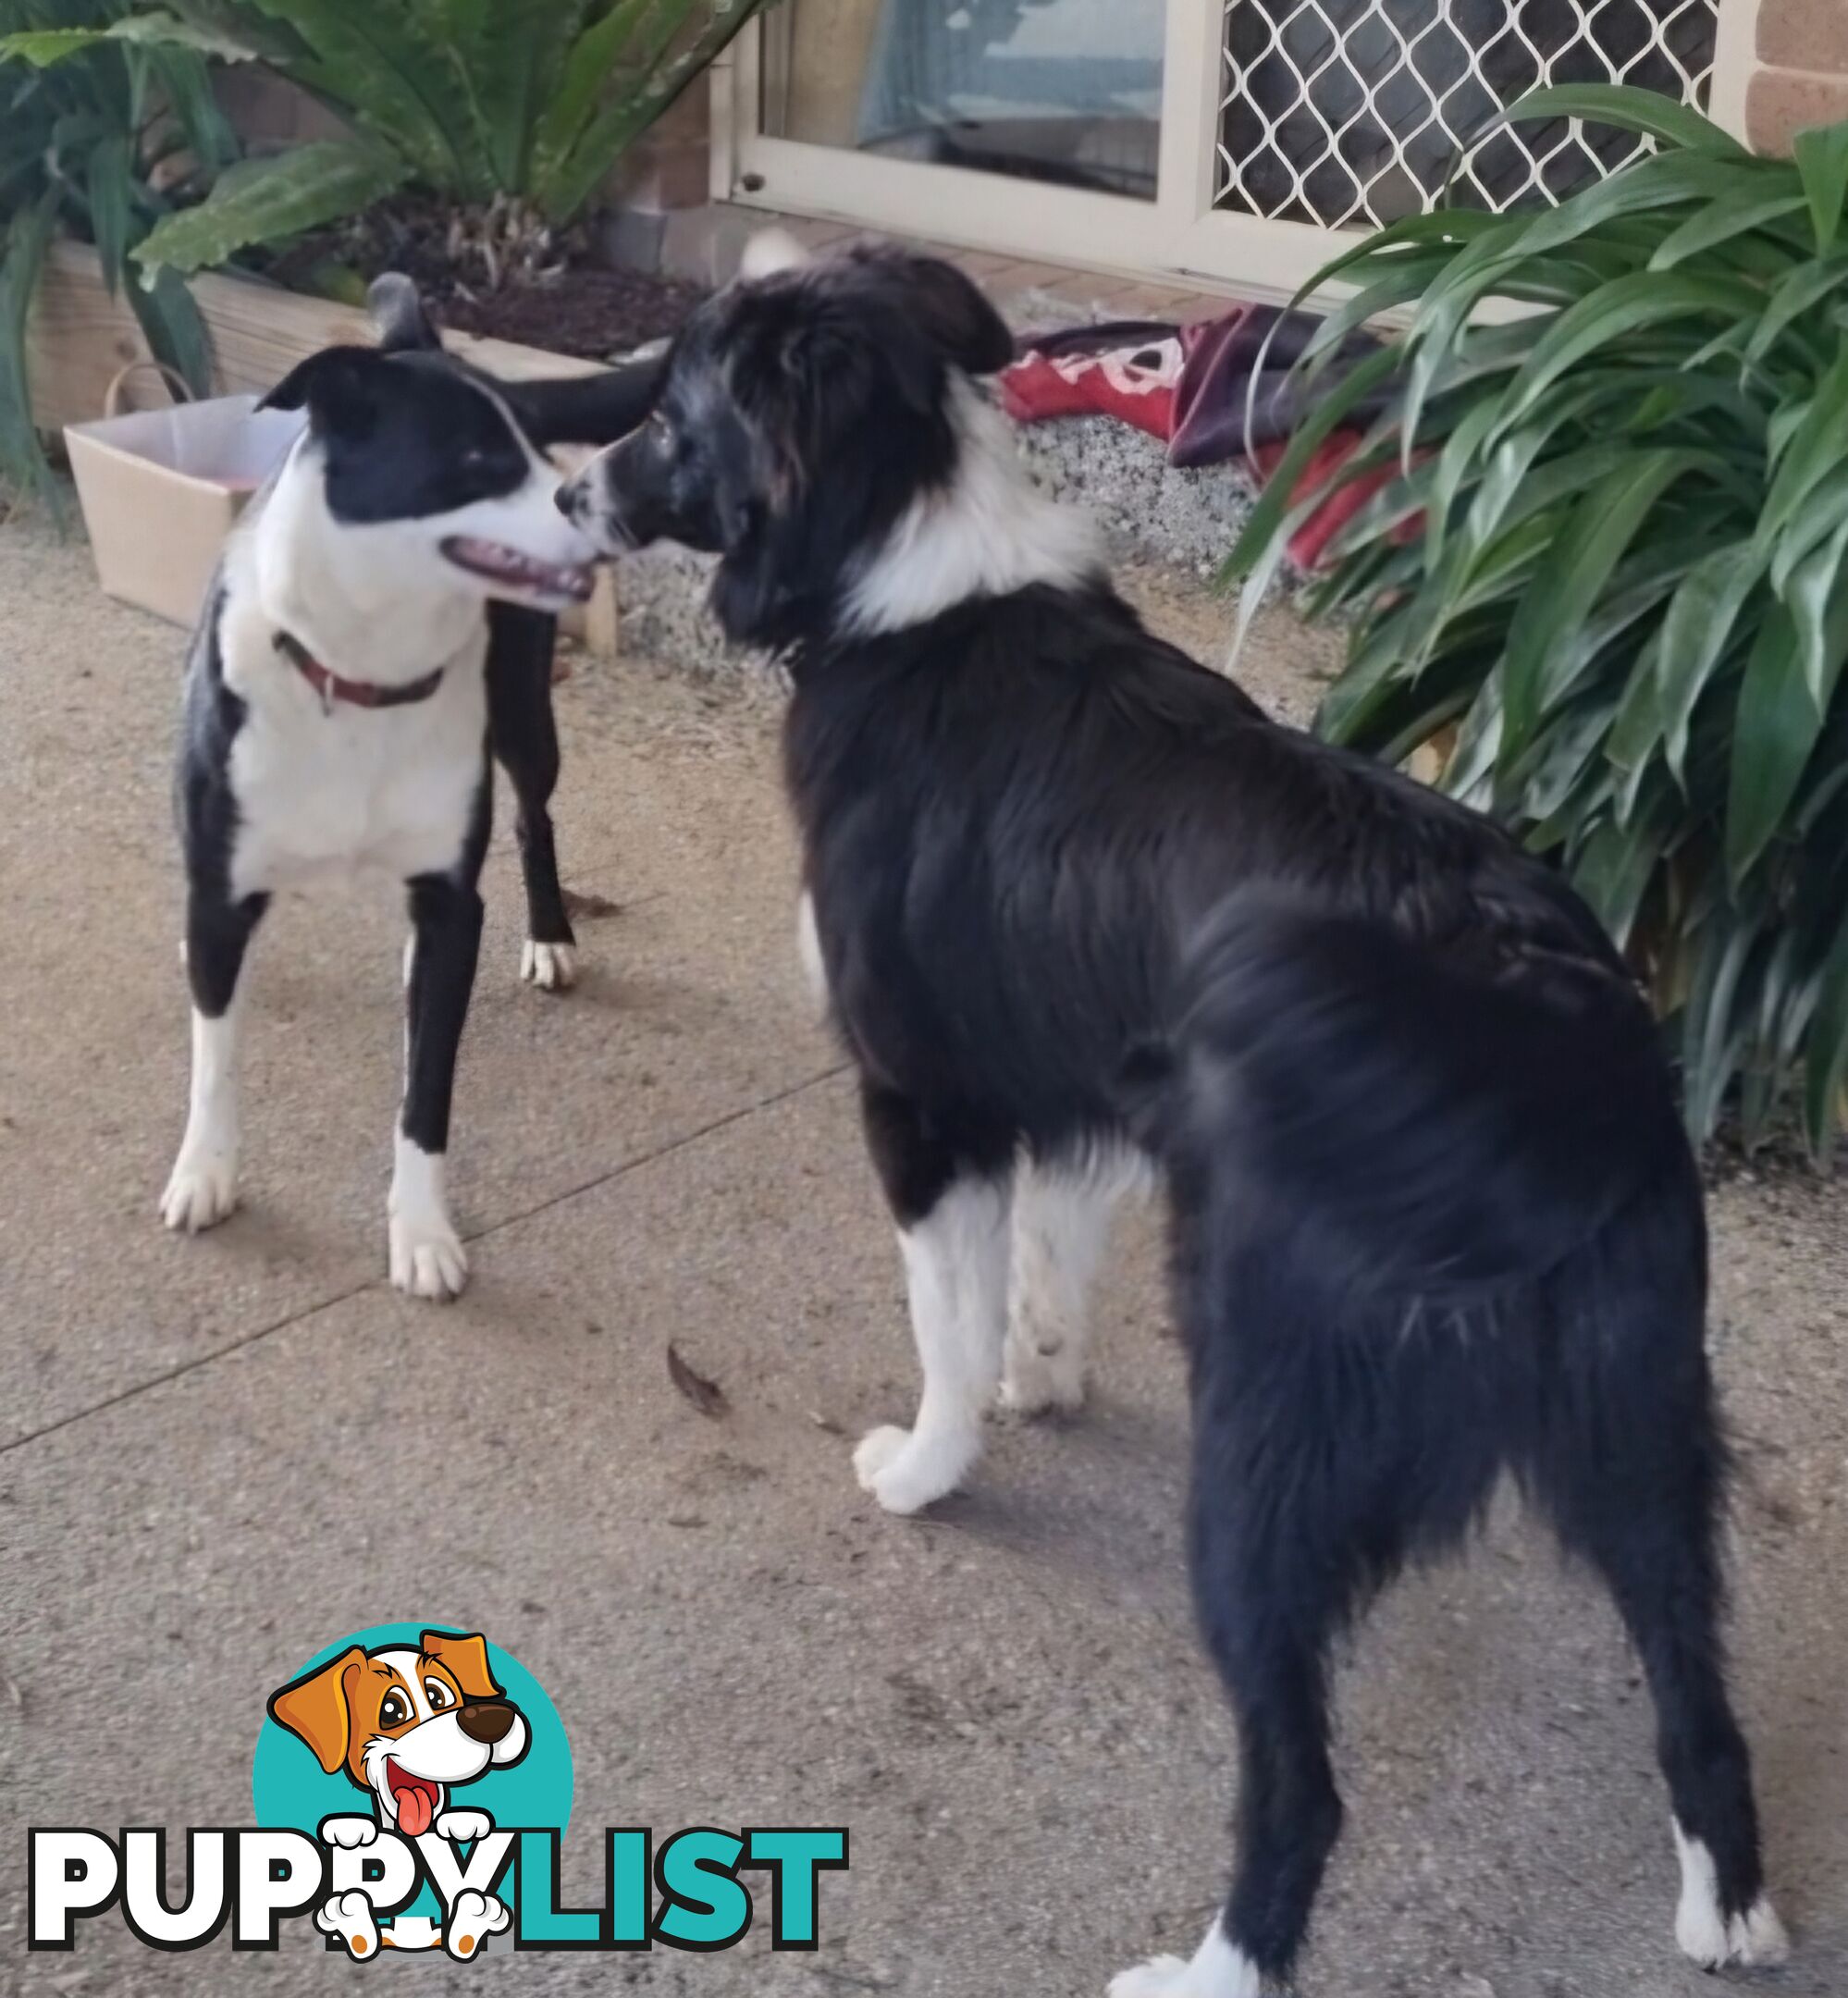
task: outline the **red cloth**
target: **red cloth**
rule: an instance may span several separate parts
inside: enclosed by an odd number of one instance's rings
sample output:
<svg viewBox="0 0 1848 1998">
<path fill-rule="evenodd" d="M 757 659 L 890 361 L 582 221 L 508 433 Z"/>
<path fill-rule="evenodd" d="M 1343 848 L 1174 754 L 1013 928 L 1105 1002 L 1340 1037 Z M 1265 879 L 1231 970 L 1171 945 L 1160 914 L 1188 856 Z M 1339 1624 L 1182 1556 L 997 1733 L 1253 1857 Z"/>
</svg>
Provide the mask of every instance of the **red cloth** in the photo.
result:
<svg viewBox="0 0 1848 1998">
<path fill-rule="evenodd" d="M 1289 370 L 1316 322 L 1305 313 L 1279 316 L 1273 309 L 1240 305 L 1218 319 L 1180 328 L 1142 324 L 1074 328 L 1035 342 L 998 379 L 1001 401 L 1009 416 L 1021 424 L 1075 415 L 1109 415 L 1169 443 L 1171 462 L 1189 466 L 1245 458 L 1266 479 L 1285 454 L 1288 438 L 1276 433 L 1300 413 L 1289 399 Z M 1395 474 L 1390 463 L 1332 492 L 1289 540 L 1289 558 L 1301 570 L 1313 569 L 1335 536 Z M 1345 427 L 1333 432 L 1312 457 L 1291 495 L 1293 505 L 1324 486 L 1359 446 L 1361 431 Z M 1252 368 L 1262 364 L 1272 381 L 1258 411 L 1259 438 L 1247 456 L 1243 442 L 1249 407 L 1244 390 Z"/>
<path fill-rule="evenodd" d="M 1109 414 L 1164 441 L 1172 435 L 1177 394 L 1184 360 L 1180 338 L 1172 336 L 1096 352 L 1032 348 L 998 378 L 1003 407 L 1015 421 L 1023 424 L 1078 414 Z"/>
</svg>

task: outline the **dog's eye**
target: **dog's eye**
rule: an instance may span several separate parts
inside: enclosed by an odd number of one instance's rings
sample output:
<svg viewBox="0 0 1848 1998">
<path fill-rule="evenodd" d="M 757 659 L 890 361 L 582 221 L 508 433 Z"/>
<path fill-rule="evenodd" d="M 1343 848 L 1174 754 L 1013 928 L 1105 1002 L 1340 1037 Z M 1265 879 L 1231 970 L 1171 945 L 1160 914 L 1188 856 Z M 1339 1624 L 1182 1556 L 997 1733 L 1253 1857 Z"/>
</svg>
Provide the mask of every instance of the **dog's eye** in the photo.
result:
<svg viewBox="0 0 1848 1998">
<path fill-rule="evenodd" d="M 441 1682 L 427 1679 L 425 1683 L 425 1695 L 434 1712 L 441 1712 L 455 1703 L 453 1696 L 448 1686 Z"/>
<path fill-rule="evenodd" d="M 402 1693 L 395 1689 L 387 1694 L 381 1705 L 380 1713 L 381 1724 L 388 1727 L 398 1726 L 411 1719 L 410 1704 Z"/>
</svg>

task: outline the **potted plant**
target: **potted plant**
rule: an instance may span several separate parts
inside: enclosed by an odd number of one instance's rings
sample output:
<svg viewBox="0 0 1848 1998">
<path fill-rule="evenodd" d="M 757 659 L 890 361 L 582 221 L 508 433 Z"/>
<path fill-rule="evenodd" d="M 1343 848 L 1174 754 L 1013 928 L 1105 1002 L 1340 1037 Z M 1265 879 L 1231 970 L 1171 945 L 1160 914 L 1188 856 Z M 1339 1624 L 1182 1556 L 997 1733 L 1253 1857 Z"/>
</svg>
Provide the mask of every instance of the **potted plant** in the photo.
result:
<svg viewBox="0 0 1848 1998">
<path fill-rule="evenodd" d="M 1552 208 L 1500 216 L 1448 207 L 1390 226 L 1328 267 L 1358 289 L 1327 322 L 1302 364 L 1322 366 L 1345 330 L 1389 306 L 1414 304 L 1405 335 L 1332 389 L 1294 439 L 1228 563 L 1251 606 L 1278 566 L 1298 512 L 1328 498 L 1326 486 L 1293 510 L 1288 496 L 1310 455 L 1361 396 L 1388 382 L 1393 401 L 1335 482 L 1398 471 L 1340 534 L 1306 598 L 1310 615 L 1351 619 L 1348 661 L 1317 718 L 1324 735 L 1395 758 L 1454 728 L 1440 783 L 1502 816 L 1534 849 L 1557 857 L 1647 976 L 1679 1042 L 1691 1128 L 1706 1137 L 1734 1091 L 1749 1141 L 1793 1092 L 1817 1156 L 1833 1143 L 1848 1067 L 1848 125 L 1800 134 L 1792 161 L 1756 158 L 1696 112 L 1640 91 L 1588 86 L 1537 91 L 1505 117 L 1580 116 L 1648 134 L 1656 152 Z M 1477 308 L 1499 299 L 1526 315 L 1486 320 Z"/>
<path fill-rule="evenodd" d="M 160 20 L 151 36 L 125 0 L 0 0 L 0 48 L 13 58 L 0 63 L 0 478 L 45 497 L 56 494 L 32 419 L 25 327 L 49 246 L 62 233 L 93 243 L 106 287 L 126 296 L 155 357 L 201 391 L 209 375 L 209 349 L 197 309 L 177 272 L 164 269 L 144 284 L 128 262 L 133 252 L 194 181 L 231 158 L 234 142 L 213 99 L 207 62 L 215 39 L 175 19 Z"/>
</svg>

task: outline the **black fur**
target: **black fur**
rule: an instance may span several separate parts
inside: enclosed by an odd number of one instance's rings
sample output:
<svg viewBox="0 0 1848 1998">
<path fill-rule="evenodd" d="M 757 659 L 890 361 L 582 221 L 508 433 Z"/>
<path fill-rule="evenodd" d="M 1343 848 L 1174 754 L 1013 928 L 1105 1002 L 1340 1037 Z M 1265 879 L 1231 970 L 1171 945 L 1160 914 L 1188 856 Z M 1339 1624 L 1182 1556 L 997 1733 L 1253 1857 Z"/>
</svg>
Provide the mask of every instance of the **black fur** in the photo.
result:
<svg viewBox="0 0 1848 1998">
<path fill-rule="evenodd" d="M 1647 1668 L 1677 1818 L 1715 1856 L 1724 1912 L 1743 1914 L 1762 1890 L 1747 1756 L 1720 1677 L 1716 1524 L 1725 1471 L 1703 1341 L 1706 1255 L 1700 1190 L 1649 1018 L 1614 951 L 1576 895 L 1489 823 L 1398 775 L 1270 723 L 1238 688 L 1155 639 L 1105 585 L 1078 582 L 967 601 L 914 628 L 862 638 L 843 628 L 843 593 L 910 501 L 953 479 L 956 442 L 944 399 L 955 371 L 1005 357 L 942 267 L 894 258 L 853 259 L 741 288 L 707 308 L 677 345 L 653 426 L 585 475 L 575 498 L 636 540 L 665 533 L 721 552 L 714 602 L 733 635 L 781 648 L 794 676 L 785 758 L 834 1013 L 862 1075 L 868 1139 L 897 1220 L 914 1227 L 958 1181 L 1005 1180 L 1020 1150 L 1055 1161 L 1131 1135 L 1169 1168 L 1179 1303 L 1191 1354 L 1195 1445 L 1189 1542 L 1203 1633 L 1238 1711 L 1244 1748 L 1238 1869 L 1225 1930 L 1268 1978 L 1288 1975 L 1342 1815 L 1328 1762 L 1325 1676 L 1331 1639 L 1406 1559 L 1456 1542 L 1509 1471 L 1609 1585 Z"/>
</svg>

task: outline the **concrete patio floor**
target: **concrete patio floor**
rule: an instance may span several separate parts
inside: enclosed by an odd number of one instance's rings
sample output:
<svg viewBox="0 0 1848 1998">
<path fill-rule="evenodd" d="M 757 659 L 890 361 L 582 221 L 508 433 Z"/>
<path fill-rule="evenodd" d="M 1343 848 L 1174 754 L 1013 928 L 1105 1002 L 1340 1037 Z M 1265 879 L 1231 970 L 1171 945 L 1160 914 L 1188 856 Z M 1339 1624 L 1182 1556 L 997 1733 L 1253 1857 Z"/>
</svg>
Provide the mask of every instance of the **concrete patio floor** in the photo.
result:
<svg viewBox="0 0 1848 1998">
<path fill-rule="evenodd" d="M 250 1018 L 246 1210 L 208 1238 L 167 1239 L 154 1211 L 184 1108 L 185 997 L 174 954 L 179 887 L 166 805 L 179 635 L 95 597 L 85 549 L 16 522 L 0 537 L 0 1992 L 113 1994 L 348 1991 L 359 1972 L 295 1923 L 277 1955 L 156 1955 L 102 1920 L 65 1956 L 23 1950 L 24 1826 L 246 1823 L 252 1750 L 266 1695 L 322 1644 L 399 1615 L 481 1628 L 538 1675 L 571 1732 L 577 1786 L 564 1889 L 595 1895 L 601 1825 L 847 1824 L 853 1868 L 822 1882 L 820 1953 L 772 1955 L 759 1930 L 733 1955 L 399 1960 L 376 1981 L 412 1990 L 963 1998 L 1101 1998 L 1110 1973 L 1155 1948 L 1190 1948 L 1223 1883 L 1233 1733 L 1190 1632 L 1178 1528 L 1185 1406 L 1151 1218 L 1132 1221 L 1105 1291 L 1094 1405 L 1070 1424 L 997 1427 L 970 1491 L 919 1523 L 881 1518 L 854 1487 L 847 1452 L 864 1426 L 908 1416 L 915 1379 L 896 1269 L 837 1054 L 810 1022 L 791 949 L 792 865 L 768 705 L 671 681 L 643 664 L 580 668 L 559 694 L 568 748 L 559 821 L 567 880 L 620 906 L 585 927 L 585 985 L 557 1002 L 518 985 L 518 882 L 503 827 L 489 870 L 489 936 L 460 1077 L 454 1174 L 475 1281 L 452 1310 L 403 1301 L 385 1286 L 383 1198 L 398 1067 L 398 909 L 376 891 L 279 905 L 258 946 Z M 1716 1990 L 1673 1953 L 1675 1868 L 1638 1673 L 1604 1601 L 1504 1508 L 1468 1564 L 1413 1580 L 1387 1600 L 1342 1680 L 1341 1774 L 1351 1813 L 1301 1980 L 1305 1998 L 1684 1998 Z M 1735 1531 L 1737 1686 L 1759 1763 L 1771 1881 L 1798 1942 L 1792 1969 L 1740 1984 L 1803 1998 L 1848 1991 L 1848 1240 L 1836 1190 L 1779 1171 L 1732 1178 L 1716 1190 L 1717 1350 L 1745 1466 Z M 1263 635 L 1253 684 L 1300 713 L 1302 648 L 1280 618 Z M 667 1342 L 723 1386 L 730 1413 L 704 1416 L 669 1381 Z M 1220 614 L 1180 605 L 1164 618 L 1202 638 Z"/>
</svg>

